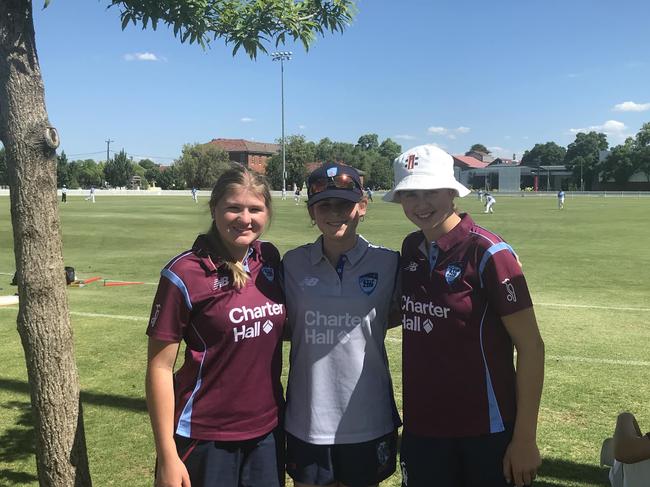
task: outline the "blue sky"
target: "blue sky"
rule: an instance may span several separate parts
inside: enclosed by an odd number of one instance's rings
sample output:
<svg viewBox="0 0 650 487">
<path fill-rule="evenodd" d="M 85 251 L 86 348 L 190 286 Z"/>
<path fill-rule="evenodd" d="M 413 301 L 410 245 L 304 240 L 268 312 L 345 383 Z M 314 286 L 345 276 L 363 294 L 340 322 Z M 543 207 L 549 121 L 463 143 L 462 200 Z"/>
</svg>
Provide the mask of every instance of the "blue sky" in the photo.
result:
<svg viewBox="0 0 650 487">
<path fill-rule="evenodd" d="M 554 141 L 565 146 L 574 140 L 576 130 L 606 131 L 610 145 L 618 144 L 650 120 L 650 2 L 643 0 L 359 0 L 356 22 L 344 33 L 319 38 L 307 54 L 299 45 L 280 48 L 293 51 L 293 59 L 285 64 L 285 134 L 302 134 L 315 142 L 324 137 L 354 143 L 362 133 L 378 133 L 380 140 L 391 137 L 405 148 L 424 143 L 435 143 L 454 154 L 464 152 L 474 143 L 482 143 L 498 155 L 519 157 L 536 143 Z M 51 122 L 58 128 L 68 157 L 105 159 L 106 139 L 112 139 L 111 150 L 124 149 L 136 159 L 146 156 L 166 165 L 178 157 L 184 143 L 206 142 L 221 137 L 271 142 L 281 137 L 280 66 L 262 53 L 255 62 L 242 53 L 233 58 L 229 47 L 217 42 L 206 52 L 196 45 L 183 45 L 162 25 L 157 32 L 130 26 L 123 32 L 116 8 L 106 9 L 107 1 L 79 0 L 52 0 L 49 7 L 41 11 L 42 0 L 34 1 L 37 48 L 45 84 L 47 106 Z"/>
</svg>

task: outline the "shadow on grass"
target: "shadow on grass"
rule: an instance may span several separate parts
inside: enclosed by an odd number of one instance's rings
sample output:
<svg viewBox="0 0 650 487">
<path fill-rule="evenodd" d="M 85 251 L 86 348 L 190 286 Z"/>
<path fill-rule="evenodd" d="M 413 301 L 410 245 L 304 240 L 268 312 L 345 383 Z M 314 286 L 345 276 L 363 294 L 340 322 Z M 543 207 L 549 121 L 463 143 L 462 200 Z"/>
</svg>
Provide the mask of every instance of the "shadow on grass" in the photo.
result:
<svg viewBox="0 0 650 487">
<path fill-rule="evenodd" d="M 81 399 L 82 403 L 133 411 L 143 412 L 147 412 L 146 403 L 144 398 L 135 398 L 124 396 L 85 391 L 81 391 Z M 27 382 L 13 379 L 0 378 L 0 389 L 21 393 L 29 395 L 29 386 Z"/>
<path fill-rule="evenodd" d="M 11 463 L 19 460 L 23 460 L 34 456 L 35 452 L 33 425 L 30 402 L 11 401 L 2 405 L 2 409 L 15 409 L 19 410 L 19 414 L 14 426 L 7 428 L 0 437 L 0 461 L 4 463 Z M 27 473 L 14 471 L 5 469 L 0 469 L 0 485 L 4 486 L 23 485 L 27 483 L 38 481 L 37 477 Z"/>
<path fill-rule="evenodd" d="M 544 479 L 534 481 L 534 487 L 549 487 L 553 486 L 564 485 L 568 482 L 573 482 L 593 486 L 606 486 L 610 485 L 608 479 L 608 469 L 590 464 L 582 464 L 555 458 L 544 458 L 543 463 L 538 475 Z M 548 482 L 553 481 L 553 483 Z"/>
</svg>

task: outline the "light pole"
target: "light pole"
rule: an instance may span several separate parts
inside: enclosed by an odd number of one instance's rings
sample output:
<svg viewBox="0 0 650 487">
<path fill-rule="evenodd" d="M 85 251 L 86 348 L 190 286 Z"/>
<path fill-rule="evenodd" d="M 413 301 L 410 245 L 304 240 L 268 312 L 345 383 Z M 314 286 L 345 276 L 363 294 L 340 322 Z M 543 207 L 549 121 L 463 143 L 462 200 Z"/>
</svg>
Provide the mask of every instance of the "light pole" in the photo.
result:
<svg viewBox="0 0 650 487">
<path fill-rule="evenodd" d="M 293 52 L 287 51 L 282 51 L 280 52 L 273 52 L 271 55 L 273 61 L 280 61 L 281 67 L 281 115 L 282 119 L 281 124 L 282 136 L 281 134 L 282 146 L 282 198 L 286 197 L 286 160 L 285 139 L 284 116 L 284 84 L 283 80 L 284 76 L 284 69 L 283 64 L 285 60 L 290 60 Z"/>
</svg>

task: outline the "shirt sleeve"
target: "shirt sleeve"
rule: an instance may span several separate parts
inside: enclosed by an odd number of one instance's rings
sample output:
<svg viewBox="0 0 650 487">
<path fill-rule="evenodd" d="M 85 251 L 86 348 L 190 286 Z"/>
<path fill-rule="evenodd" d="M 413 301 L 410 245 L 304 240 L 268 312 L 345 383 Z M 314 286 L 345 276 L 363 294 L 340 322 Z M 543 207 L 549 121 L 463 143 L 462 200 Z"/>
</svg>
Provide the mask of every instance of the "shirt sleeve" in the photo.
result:
<svg viewBox="0 0 650 487">
<path fill-rule="evenodd" d="M 190 314 L 191 310 L 186 299 L 186 295 L 179 286 L 184 287 L 181 280 L 177 278 L 180 283 L 176 283 L 163 274 L 160 279 L 158 287 L 153 303 L 146 334 L 153 338 L 163 341 L 174 342 L 180 342 L 184 336 L 185 330 L 190 322 Z"/>
<path fill-rule="evenodd" d="M 483 256 L 479 270 L 481 283 L 487 294 L 489 303 L 494 307 L 499 316 L 506 316 L 533 306 L 532 300 L 519 262 L 511 247 L 505 241 L 488 248 Z"/>
</svg>

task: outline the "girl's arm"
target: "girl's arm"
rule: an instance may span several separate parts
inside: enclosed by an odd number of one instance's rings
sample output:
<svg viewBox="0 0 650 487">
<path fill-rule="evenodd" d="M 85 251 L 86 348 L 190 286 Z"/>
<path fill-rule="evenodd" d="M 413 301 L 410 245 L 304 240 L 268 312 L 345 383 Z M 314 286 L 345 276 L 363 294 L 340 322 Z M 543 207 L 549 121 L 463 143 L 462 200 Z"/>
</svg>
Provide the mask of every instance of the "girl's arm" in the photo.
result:
<svg viewBox="0 0 650 487">
<path fill-rule="evenodd" d="M 164 342 L 150 337 L 148 344 L 148 358 L 146 376 L 146 399 L 153 432 L 157 456 L 157 464 L 156 487 L 190 487 L 190 480 L 186 467 L 178 456 L 174 439 L 174 411 L 173 368 L 180 343 L 172 342 Z"/>
<path fill-rule="evenodd" d="M 533 308 L 531 307 L 501 318 L 512 340 L 517 351 L 516 374 L 517 411 L 512 440 L 506 451 L 503 462 L 505 479 L 519 486 L 530 484 L 535 477 L 537 470 L 541 464 L 541 460 L 536 440 L 537 421 L 543 384 L 544 368 L 544 344 L 538 328 Z"/>
</svg>

